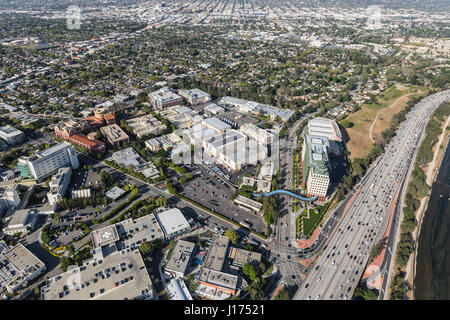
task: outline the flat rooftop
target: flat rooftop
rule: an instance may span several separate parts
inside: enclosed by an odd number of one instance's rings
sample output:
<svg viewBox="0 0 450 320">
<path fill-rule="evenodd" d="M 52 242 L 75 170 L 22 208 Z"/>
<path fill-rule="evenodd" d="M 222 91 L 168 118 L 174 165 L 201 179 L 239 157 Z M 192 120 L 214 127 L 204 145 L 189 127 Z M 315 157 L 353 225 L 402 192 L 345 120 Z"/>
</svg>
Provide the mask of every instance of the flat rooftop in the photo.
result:
<svg viewBox="0 0 450 320">
<path fill-rule="evenodd" d="M 107 136 L 107 138 L 114 142 L 118 142 L 129 138 L 129 137 L 117 124 L 114 124 L 106 126 L 100 128 L 100 130 L 103 134 Z"/>
<path fill-rule="evenodd" d="M 101 229 L 95 230 L 91 232 L 91 236 L 92 242 L 94 248 L 101 247 L 108 244 L 113 243 L 119 240 L 119 236 L 115 225 L 111 225 Z"/>
<path fill-rule="evenodd" d="M 229 257 L 233 260 L 233 264 L 238 266 L 242 266 L 245 264 L 255 264 L 258 266 L 261 261 L 261 253 L 246 250 L 238 248 L 231 248 Z"/>
<path fill-rule="evenodd" d="M 128 147 L 128 148 L 114 152 L 112 156 L 116 163 L 121 166 L 126 167 L 131 164 L 135 168 L 140 166 L 143 162 L 143 161 L 140 156 L 132 147 Z"/>
<path fill-rule="evenodd" d="M 40 158 L 46 157 L 67 148 L 71 147 L 73 148 L 71 144 L 67 142 L 64 142 L 60 143 L 50 147 L 50 148 L 43 150 L 35 154 L 39 157 L 37 158 Z"/>
<path fill-rule="evenodd" d="M 231 126 L 219 119 L 215 117 L 210 117 L 212 118 L 207 118 L 203 120 L 203 124 L 206 126 L 212 127 L 214 129 L 220 132 L 225 130 L 227 129 L 231 129 Z"/>
<path fill-rule="evenodd" d="M 18 136 L 16 135 L 21 135 L 23 132 L 9 125 L 5 126 L 0 127 L 0 132 L 9 137 Z"/>
<path fill-rule="evenodd" d="M 134 220 L 129 219 L 119 222 L 115 224 L 117 230 L 120 237 L 120 241 L 116 245 L 119 250 L 132 248 L 130 249 L 138 248 L 140 244 L 144 241 L 151 241 L 164 238 L 164 234 L 158 222 L 153 214 L 149 214 Z"/>
<path fill-rule="evenodd" d="M 208 268 L 203 267 L 199 274 L 198 280 L 212 285 L 217 286 L 228 289 L 236 290 L 238 280 L 238 276 L 222 272 Z"/>
<path fill-rule="evenodd" d="M 105 193 L 105 195 L 109 198 L 114 200 L 118 198 L 126 192 L 122 189 L 116 186 L 114 187 Z"/>
<path fill-rule="evenodd" d="M 153 295 L 152 283 L 141 256 L 139 250 L 125 250 L 112 254 L 101 260 L 90 260 L 85 262 L 82 266 L 47 280 L 46 286 L 42 288 L 41 295 L 41 300 L 119 300 L 126 299 L 130 300 L 139 297 L 146 296 L 150 299 Z"/>
<path fill-rule="evenodd" d="M 156 215 L 158 221 L 166 236 L 168 236 L 186 228 L 189 228 L 190 226 L 186 219 L 180 210 L 176 208 L 174 208 L 167 210 L 158 212 Z"/>
<path fill-rule="evenodd" d="M 0 284 L 8 282 L 14 278 L 21 273 L 28 275 L 32 274 L 40 268 L 44 266 L 44 263 L 33 254 L 25 247 L 20 243 L 15 246 L 9 249 L 5 246 L 2 253 L 0 253 Z"/>
<path fill-rule="evenodd" d="M 170 271 L 184 273 L 187 267 L 195 248 L 195 243 L 190 242 L 182 240 L 178 240 L 175 246 L 171 256 L 168 262 L 165 267 L 165 269 Z"/>
<path fill-rule="evenodd" d="M 221 235 L 216 235 L 213 239 L 205 260 L 203 264 L 203 268 L 209 268 L 214 270 L 221 271 L 226 257 L 229 242 L 229 238 Z"/>
</svg>

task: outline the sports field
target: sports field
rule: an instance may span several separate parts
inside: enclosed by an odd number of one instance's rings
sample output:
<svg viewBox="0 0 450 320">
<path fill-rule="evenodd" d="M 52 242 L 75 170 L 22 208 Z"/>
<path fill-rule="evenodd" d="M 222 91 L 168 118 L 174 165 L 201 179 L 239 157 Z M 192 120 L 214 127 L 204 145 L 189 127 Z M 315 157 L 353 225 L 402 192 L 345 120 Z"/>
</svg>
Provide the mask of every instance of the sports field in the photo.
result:
<svg viewBox="0 0 450 320">
<path fill-rule="evenodd" d="M 364 158 L 369 152 L 373 143 L 382 138 L 381 133 L 389 127 L 392 116 L 398 113 L 404 108 L 411 97 L 423 95 L 428 89 L 418 86 L 394 85 L 377 98 L 377 102 L 373 104 L 363 104 L 360 110 L 345 119 L 353 123 L 352 127 L 346 129 L 349 137 L 347 144 L 351 159 L 360 158 Z"/>
</svg>

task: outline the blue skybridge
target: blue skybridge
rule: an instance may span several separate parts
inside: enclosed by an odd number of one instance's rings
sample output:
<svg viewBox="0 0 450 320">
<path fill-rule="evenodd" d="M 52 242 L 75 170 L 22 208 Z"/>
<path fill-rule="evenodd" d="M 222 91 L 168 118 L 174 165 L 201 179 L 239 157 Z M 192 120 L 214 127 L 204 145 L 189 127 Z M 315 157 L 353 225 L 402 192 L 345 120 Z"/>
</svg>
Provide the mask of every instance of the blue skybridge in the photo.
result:
<svg viewBox="0 0 450 320">
<path fill-rule="evenodd" d="M 306 197 L 299 195 L 287 190 L 283 190 L 279 189 L 281 190 L 276 190 L 266 193 L 253 193 L 252 195 L 256 197 L 265 197 L 279 194 L 283 194 L 288 195 L 292 197 L 296 198 L 302 201 L 313 201 L 317 199 L 318 197 L 319 196 L 307 197 Z"/>
</svg>

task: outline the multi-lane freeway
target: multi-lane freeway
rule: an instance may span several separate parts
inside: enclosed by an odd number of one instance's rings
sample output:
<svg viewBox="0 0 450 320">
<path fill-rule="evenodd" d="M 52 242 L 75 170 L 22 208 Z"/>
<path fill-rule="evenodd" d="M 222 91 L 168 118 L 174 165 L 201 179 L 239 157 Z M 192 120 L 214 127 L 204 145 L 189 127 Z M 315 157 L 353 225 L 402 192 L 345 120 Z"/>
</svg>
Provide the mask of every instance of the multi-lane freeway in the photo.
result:
<svg viewBox="0 0 450 320">
<path fill-rule="evenodd" d="M 431 95 L 415 105 L 399 128 L 396 135 L 386 147 L 384 155 L 377 161 L 375 167 L 369 171 L 357 187 L 359 190 L 351 206 L 337 227 L 331 234 L 328 241 L 293 299 L 350 299 L 358 283 L 373 247 L 379 241 L 385 232 L 389 216 L 389 210 L 395 196 L 406 177 L 413 162 L 413 156 L 432 112 L 443 102 L 450 99 L 450 90 Z"/>
</svg>

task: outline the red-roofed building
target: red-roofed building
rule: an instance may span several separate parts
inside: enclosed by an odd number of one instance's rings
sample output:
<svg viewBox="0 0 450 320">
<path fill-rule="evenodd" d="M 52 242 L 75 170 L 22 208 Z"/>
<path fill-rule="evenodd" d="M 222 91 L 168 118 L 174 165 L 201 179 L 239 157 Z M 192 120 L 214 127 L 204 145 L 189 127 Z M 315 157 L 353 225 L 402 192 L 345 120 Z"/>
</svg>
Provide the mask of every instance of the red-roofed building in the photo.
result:
<svg viewBox="0 0 450 320">
<path fill-rule="evenodd" d="M 87 150 L 91 153 L 95 152 L 100 153 L 104 153 L 106 150 L 105 145 L 103 142 L 88 138 L 84 133 L 90 131 L 91 127 L 88 122 L 83 120 L 78 122 L 69 119 L 69 121 L 62 123 L 57 124 L 55 127 L 55 136 L 59 139 L 64 140 L 72 144 L 83 148 Z"/>
<path fill-rule="evenodd" d="M 83 121 L 87 121 L 89 124 L 91 128 L 91 130 L 94 130 L 100 127 L 107 125 L 114 124 L 115 122 L 115 116 L 111 113 L 106 113 L 105 109 L 101 108 L 97 108 L 99 109 L 94 110 L 94 116 L 83 119 Z"/>
<path fill-rule="evenodd" d="M 81 147 L 87 150 L 91 153 L 95 152 L 99 153 L 103 153 L 106 151 L 105 144 L 102 142 L 95 140 L 91 140 L 86 136 L 83 134 L 73 134 L 68 140 L 68 142 Z"/>
</svg>

